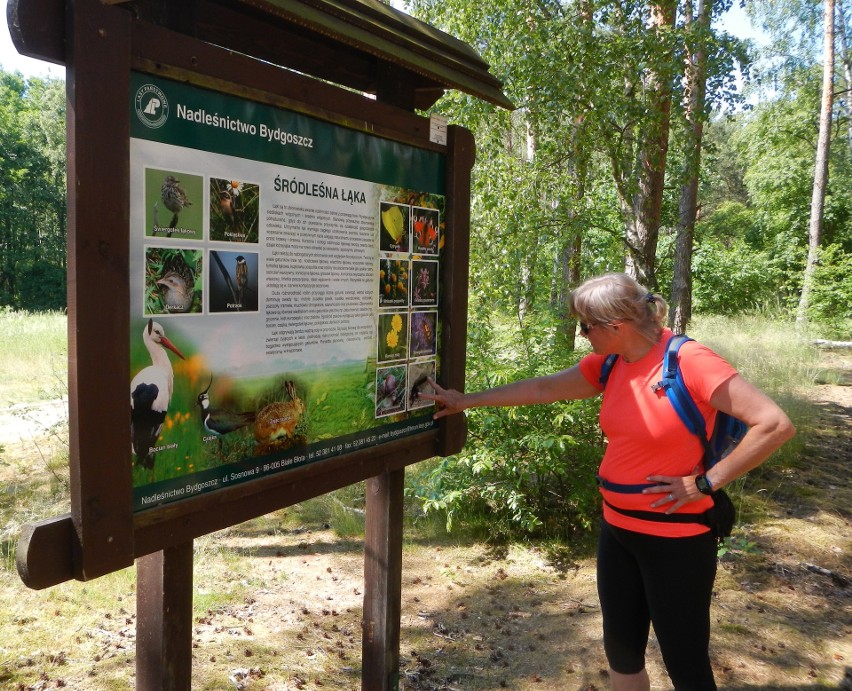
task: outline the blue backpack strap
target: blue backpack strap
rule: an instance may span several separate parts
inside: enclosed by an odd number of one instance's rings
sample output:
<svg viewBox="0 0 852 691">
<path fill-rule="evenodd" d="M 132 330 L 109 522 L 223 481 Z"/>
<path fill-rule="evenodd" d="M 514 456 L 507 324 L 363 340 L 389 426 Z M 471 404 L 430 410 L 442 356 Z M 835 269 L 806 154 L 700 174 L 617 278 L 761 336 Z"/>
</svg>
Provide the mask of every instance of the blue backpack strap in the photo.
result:
<svg viewBox="0 0 852 691">
<path fill-rule="evenodd" d="M 712 454 L 707 437 L 705 420 L 693 400 L 684 382 L 678 362 L 678 351 L 685 342 L 694 340 L 685 335 L 675 335 L 668 342 L 665 353 L 662 374 L 662 380 L 655 385 L 655 389 L 663 388 L 673 408 L 689 431 L 700 439 L 705 451 L 705 462 L 709 460 Z"/>
<path fill-rule="evenodd" d="M 631 484 L 617 483 L 607 480 L 599 475 L 596 475 L 596 483 L 598 487 L 614 492 L 624 494 L 641 494 L 645 489 L 658 486 L 662 483 L 647 483 Z"/>
<path fill-rule="evenodd" d="M 618 357 L 618 354 L 608 354 L 604 360 L 599 379 L 599 383 L 605 388 L 609 377 Z"/>
</svg>

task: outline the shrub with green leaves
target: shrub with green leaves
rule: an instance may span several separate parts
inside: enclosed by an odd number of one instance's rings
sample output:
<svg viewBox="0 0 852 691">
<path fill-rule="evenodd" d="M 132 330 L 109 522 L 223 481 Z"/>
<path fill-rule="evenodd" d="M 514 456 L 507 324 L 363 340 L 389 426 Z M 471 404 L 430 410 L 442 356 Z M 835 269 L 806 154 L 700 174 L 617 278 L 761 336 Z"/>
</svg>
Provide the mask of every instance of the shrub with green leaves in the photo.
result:
<svg viewBox="0 0 852 691">
<path fill-rule="evenodd" d="M 468 441 L 461 454 L 438 461 L 428 472 L 410 475 L 408 493 L 421 501 L 425 512 L 438 511 L 445 513 L 448 529 L 458 520 L 482 527 L 492 540 L 520 535 L 568 538 L 588 531 L 599 512 L 599 497 L 594 477 L 602 455 L 602 439 L 598 424 L 599 399 L 510 408 L 479 408 L 468 411 Z M 573 365 L 581 354 L 554 352 L 559 348 L 555 330 L 545 318 L 531 317 L 518 328 L 491 315 L 471 323 L 469 344 L 467 389 L 473 391 L 556 371 L 567 360 Z"/>
<path fill-rule="evenodd" d="M 829 334 L 841 338 L 848 338 L 852 321 L 852 257 L 852 253 L 845 252 L 840 245 L 835 244 L 825 247 L 820 254 L 820 261 L 815 270 L 810 297 L 809 318 L 825 325 L 829 330 Z"/>
<path fill-rule="evenodd" d="M 693 288 L 694 312 L 706 314 L 733 315 L 753 310 L 773 300 L 772 286 L 774 282 L 768 278 L 769 270 L 765 254 L 754 250 L 742 240 L 733 240 L 728 247 L 720 241 L 704 241 L 695 251 L 693 259 Z"/>
</svg>

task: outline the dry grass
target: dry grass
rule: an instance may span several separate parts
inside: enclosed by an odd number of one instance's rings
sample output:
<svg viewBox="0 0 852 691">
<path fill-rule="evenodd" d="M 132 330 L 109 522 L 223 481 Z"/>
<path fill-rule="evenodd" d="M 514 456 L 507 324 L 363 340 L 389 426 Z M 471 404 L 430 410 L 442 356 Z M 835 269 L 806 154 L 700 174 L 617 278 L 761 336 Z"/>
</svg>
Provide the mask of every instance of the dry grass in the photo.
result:
<svg viewBox="0 0 852 691">
<path fill-rule="evenodd" d="M 61 397 L 67 390 L 67 354 L 66 315 L 57 312 L 37 313 L 17 312 L 0 309 L 0 336 L 4 345 L 0 363 L 0 406 L 5 407 L 22 402 L 30 402 Z"/>
</svg>

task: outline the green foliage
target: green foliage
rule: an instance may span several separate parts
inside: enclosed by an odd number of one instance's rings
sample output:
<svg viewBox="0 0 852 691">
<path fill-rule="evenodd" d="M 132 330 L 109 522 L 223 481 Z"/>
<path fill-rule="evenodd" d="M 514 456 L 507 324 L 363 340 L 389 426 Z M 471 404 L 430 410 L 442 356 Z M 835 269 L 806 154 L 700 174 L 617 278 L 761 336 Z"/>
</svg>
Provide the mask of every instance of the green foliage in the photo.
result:
<svg viewBox="0 0 852 691">
<path fill-rule="evenodd" d="M 701 201 L 702 218 L 712 214 L 723 204 L 736 204 L 747 206 L 749 199 L 744 180 L 744 176 L 748 162 L 740 156 L 736 144 L 736 134 L 743 128 L 744 116 L 722 115 L 718 113 L 706 124 L 704 132 L 699 197 Z"/>
<path fill-rule="evenodd" d="M 694 280 L 693 297 L 695 311 L 705 314 L 733 315 L 753 310 L 773 300 L 773 281 L 768 280 L 766 256 L 752 249 L 746 242 L 736 239 L 726 245 L 716 240 L 703 241 L 695 251 L 693 257 L 693 276 Z"/>
<path fill-rule="evenodd" d="M 0 191 L 0 304 L 25 309 L 63 309 L 65 305 L 64 273 L 65 269 L 65 105 L 64 82 L 59 80 L 25 79 L 20 75 L 0 71 L 0 177 L 3 181 Z"/>
<path fill-rule="evenodd" d="M 807 236 L 808 213 L 812 188 L 817 116 L 819 112 L 817 94 L 810 88 L 794 99 L 782 99 L 761 105 L 744 122 L 744 126 L 735 138 L 739 154 L 746 163 L 744 179 L 751 202 L 756 208 L 761 240 L 766 247 L 785 245 L 792 241 L 803 244 Z"/>
<path fill-rule="evenodd" d="M 468 412 L 468 443 L 462 454 L 441 460 L 428 474 L 412 478 L 408 492 L 420 500 L 425 511 L 443 511 L 450 529 L 457 520 L 481 526 L 493 541 L 520 534 L 568 538 L 589 530 L 600 508 L 594 477 L 602 453 L 600 432 L 597 424 L 598 400 L 510 408 L 475 409 Z M 518 327 L 482 310 L 480 320 L 472 326 L 468 386 L 472 390 L 499 385 L 515 379 L 552 373 L 555 359 L 566 359 L 565 354 L 555 354 L 555 328 L 544 320 L 531 318 Z"/>
<path fill-rule="evenodd" d="M 852 332 L 852 276 L 852 253 L 846 252 L 836 243 L 823 248 L 820 254 L 820 261 L 816 268 L 811 291 L 809 313 L 810 318 L 825 325 L 829 331 L 827 335 L 846 340 Z"/>
<path fill-rule="evenodd" d="M 822 40 L 822 4 L 808 0 L 789 2 L 761 0 L 749 5 L 750 11 L 771 38 L 755 71 L 762 101 L 753 113 L 740 119 L 742 127 L 730 137 L 739 153 L 750 205 L 755 213 L 755 222 L 750 239 L 765 250 L 769 279 L 775 283 L 779 304 L 792 312 L 797 306 L 802 285 L 807 248 L 821 89 L 822 68 L 819 47 Z M 849 194 L 852 160 L 846 135 L 848 111 L 842 95 L 849 91 L 843 73 L 838 70 L 835 93 L 839 95 L 834 114 L 839 126 L 833 128 L 821 237 L 823 248 L 834 244 L 843 252 L 852 251 L 852 198 Z M 832 293 L 842 289 L 843 281 L 828 275 L 830 268 L 822 267 L 819 307 L 809 310 L 808 319 L 825 322 L 829 329 L 837 318 L 842 326 L 842 302 L 825 294 L 826 286 L 833 285 L 827 292 Z M 836 268 L 843 270 L 843 261 Z"/>
<path fill-rule="evenodd" d="M 698 244 L 693 267 L 695 311 L 733 315 L 737 310 L 780 306 L 788 315 L 793 313 L 798 303 L 807 249 L 809 213 L 813 181 L 814 151 L 817 129 L 819 70 L 799 65 L 799 81 L 789 80 L 783 93 L 758 105 L 752 113 L 713 122 L 707 131 L 711 148 L 701 192 L 710 202 L 696 230 Z M 830 158 L 829 186 L 826 195 L 823 235 L 828 257 L 818 269 L 817 306 L 809 311 L 809 318 L 842 335 L 844 305 L 849 303 L 849 292 L 844 297 L 844 265 L 840 255 L 852 251 L 852 198 L 849 194 L 852 162 L 844 128 L 837 128 Z"/>
<path fill-rule="evenodd" d="M 30 310 L 39 311 L 61 309 L 66 303 L 66 272 L 63 267 L 43 259 L 39 259 L 21 273 L 20 303 Z"/>
<path fill-rule="evenodd" d="M 723 202 L 709 215 L 697 225 L 697 234 L 699 242 L 704 241 L 717 242 L 729 247 L 737 240 L 744 240 L 752 246 L 758 245 L 754 232 L 756 220 L 754 210 L 750 208 L 741 202 L 728 200 Z"/>
</svg>

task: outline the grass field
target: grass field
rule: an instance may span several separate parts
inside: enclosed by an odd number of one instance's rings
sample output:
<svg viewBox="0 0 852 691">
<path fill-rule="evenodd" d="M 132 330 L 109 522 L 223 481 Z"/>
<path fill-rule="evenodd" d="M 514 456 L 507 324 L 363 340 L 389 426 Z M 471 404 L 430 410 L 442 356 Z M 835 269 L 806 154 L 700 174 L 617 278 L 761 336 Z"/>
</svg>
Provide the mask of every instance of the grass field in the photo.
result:
<svg viewBox="0 0 852 691">
<path fill-rule="evenodd" d="M 62 313 L 55 312 L 41 313 L 15 312 L 0 309 L 0 337 L 4 345 L 0 361 L 0 406 L 6 407 L 18 403 L 52 399 L 64 396 L 67 392 L 67 317 Z"/>
</svg>

